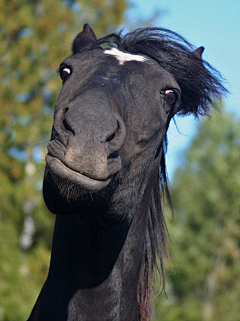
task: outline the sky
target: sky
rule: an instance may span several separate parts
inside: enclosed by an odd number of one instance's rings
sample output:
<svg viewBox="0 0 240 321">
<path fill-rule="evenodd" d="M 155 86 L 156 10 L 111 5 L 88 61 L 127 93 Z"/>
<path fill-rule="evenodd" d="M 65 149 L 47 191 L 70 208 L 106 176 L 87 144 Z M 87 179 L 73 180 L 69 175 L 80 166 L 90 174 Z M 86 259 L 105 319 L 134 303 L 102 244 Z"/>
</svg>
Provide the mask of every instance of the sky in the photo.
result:
<svg viewBox="0 0 240 321">
<path fill-rule="evenodd" d="M 197 47 L 201 46 L 205 47 L 203 58 L 219 71 L 226 80 L 225 85 L 230 93 L 224 99 L 227 110 L 234 113 L 236 117 L 240 117 L 240 16 L 240 0 L 203 0 L 199 1 L 183 0 L 170 0 L 164 1 L 158 0 L 133 0 L 134 9 L 132 11 L 132 15 L 142 17 L 150 17 L 158 10 L 163 10 L 163 15 L 156 21 L 156 26 L 170 29 L 185 37 L 188 41 Z M 167 157 L 167 165 L 170 181 L 173 175 L 175 167 L 179 165 L 180 157 L 184 150 L 190 143 L 192 138 L 196 132 L 197 122 L 192 116 L 185 117 L 176 117 L 177 129 L 173 122 L 170 126 L 168 134 L 169 143 Z"/>
</svg>

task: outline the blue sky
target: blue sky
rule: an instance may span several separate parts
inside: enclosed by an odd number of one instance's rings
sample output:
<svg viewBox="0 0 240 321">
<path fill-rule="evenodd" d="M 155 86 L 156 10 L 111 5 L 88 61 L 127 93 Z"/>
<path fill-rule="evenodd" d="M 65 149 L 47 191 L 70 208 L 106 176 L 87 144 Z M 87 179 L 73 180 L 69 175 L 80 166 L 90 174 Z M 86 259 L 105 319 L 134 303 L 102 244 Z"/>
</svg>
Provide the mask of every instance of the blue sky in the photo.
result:
<svg viewBox="0 0 240 321">
<path fill-rule="evenodd" d="M 169 0 L 165 1 L 147 0 L 133 0 L 134 10 L 134 16 L 147 17 L 151 16 L 159 9 L 165 12 L 163 16 L 158 20 L 156 26 L 170 29 L 182 35 L 191 43 L 196 46 L 205 46 L 205 51 L 203 57 L 207 61 L 218 70 L 227 81 L 226 85 L 230 93 L 224 99 L 226 104 L 227 110 L 233 112 L 239 117 L 240 115 L 240 0 L 203 0 L 199 1 L 181 0 Z M 168 172 L 171 180 L 175 167 L 179 164 L 179 157 L 183 151 L 189 144 L 195 132 L 197 124 L 193 117 L 179 117 L 175 119 L 182 135 L 178 132 L 174 124 L 172 123 L 169 130 L 169 143 L 167 159 Z"/>
</svg>

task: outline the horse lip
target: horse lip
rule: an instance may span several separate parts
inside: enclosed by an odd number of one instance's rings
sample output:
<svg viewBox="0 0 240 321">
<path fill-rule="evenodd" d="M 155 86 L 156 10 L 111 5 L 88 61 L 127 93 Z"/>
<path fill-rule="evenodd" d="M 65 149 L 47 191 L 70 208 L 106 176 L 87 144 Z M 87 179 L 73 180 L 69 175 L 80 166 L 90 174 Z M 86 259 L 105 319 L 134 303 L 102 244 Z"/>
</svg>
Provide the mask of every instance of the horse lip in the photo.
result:
<svg viewBox="0 0 240 321">
<path fill-rule="evenodd" d="M 66 166 L 63 162 L 61 162 L 58 158 L 51 156 L 48 154 L 45 159 L 48 166 L 52 174 L 67 180 L 75 184 L 79 185 L 83 189 L 95 192 L 99 191 L 107 186 L 110 182 L 112 178 L 112 175 L 109 175 L 106 179 L 102 180 L 99 180 L 91 178 L 81 173 L 75 171 Z"/>
</svg>

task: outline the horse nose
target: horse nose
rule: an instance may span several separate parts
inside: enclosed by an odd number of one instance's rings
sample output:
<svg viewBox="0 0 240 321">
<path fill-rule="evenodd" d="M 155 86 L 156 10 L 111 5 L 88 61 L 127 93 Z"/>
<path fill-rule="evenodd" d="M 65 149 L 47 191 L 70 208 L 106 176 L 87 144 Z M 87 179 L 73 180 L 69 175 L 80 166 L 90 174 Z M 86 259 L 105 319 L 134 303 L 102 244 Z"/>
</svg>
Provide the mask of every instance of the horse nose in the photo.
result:
<svg viewBox="0 0 240 321">
<path fill-rule="evenodd" d="M 124 122 L 120 115 L 114 111 L 107 109 L 97 115 L 90 108 L 85 112 L 80 113 L 79 109 L 63 108 L 56 112 L 54 122 L 54 128 L 51 141 L 49 147 L 52 156 L 56 155 L 60 155 L 61 160 L 70 168 L 87 176 L 96 179 L 105 179 L 119 171 L 121 167 L 121 157 L 119 151 L 125 140 L 126 134 L 126 130 Z"/>
<path fill-rule="evenodd" d="M 69 108 L 66 107 L 61 109 L 56 113 L 54 121 L 54 126 L 53 126 L 55 133 L 56 137 L 56 133 L 61 142 L 67 147 L 67 144 L 70 136 L 79 136 L 79 132 L 82 127 L 88 127 L 87 122 L 82 121 L 82 124 L 79 123 L 77 126 L 73 121 L 68 118 L 67 115 Z M 113 112 L 112 120 L 114 120 L 114 124 L 112 123 L 110 127 L 114 127 L 110 130 L 104 130 L 107 131 L 98 137 L 102 137 L 101 142 L 106 145 L 106 149 L 108 154 L 110 155 L 115 152 L 119 150 L 124 142 L 126 135 L 126 128 L 123 120 L 119 114 Z"/>
</svg>

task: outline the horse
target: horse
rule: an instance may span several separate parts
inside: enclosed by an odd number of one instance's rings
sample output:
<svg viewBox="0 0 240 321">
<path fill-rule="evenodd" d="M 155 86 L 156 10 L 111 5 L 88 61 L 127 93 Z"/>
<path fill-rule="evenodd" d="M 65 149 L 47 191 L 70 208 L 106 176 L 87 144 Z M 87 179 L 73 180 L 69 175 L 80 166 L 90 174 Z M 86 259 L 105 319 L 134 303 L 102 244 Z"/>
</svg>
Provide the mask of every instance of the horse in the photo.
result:
<svg viewBox="0 0 240 321">
<path fill-rule="evenodd" d="M 49 273 L 28 321 L 134 321 L 139 320 L 150 321 L 152 314 L 152 282 L 154 270 L 158 270 L 161 275 L 163 290 L 165 285 L 164 266 L 164 256 L 168 256 L 166 225 L 164 220 L 162 203 L 164 196 L 172 207 L 169 191 L 165 158 L 167 147 L 167 131 L 171 120 L 176 114 L 183 115 L 193 114 L 197 117 L 208 114 L 209 110 L 221 96 L 225 90 L 220 73 L 201 58 L 204 47 L 196 48 L 175 32 L 161 28 L 141 28 L 125 34 L 114 33 L 98 39 L 90 26 L 85 24 L 82 31 L 75 38 L 72 45 L 72 54 L 60 64 L 59 72 L 63 85 L 55 106 L 51 138 L 48 147 L 43 184 L 43 195 L 47 208 L 56 216 Z"/>
</svg>

